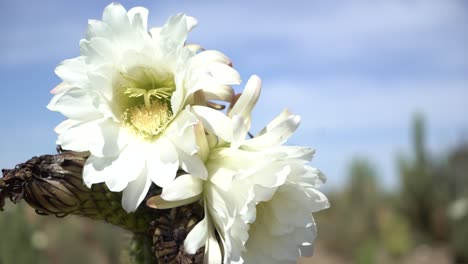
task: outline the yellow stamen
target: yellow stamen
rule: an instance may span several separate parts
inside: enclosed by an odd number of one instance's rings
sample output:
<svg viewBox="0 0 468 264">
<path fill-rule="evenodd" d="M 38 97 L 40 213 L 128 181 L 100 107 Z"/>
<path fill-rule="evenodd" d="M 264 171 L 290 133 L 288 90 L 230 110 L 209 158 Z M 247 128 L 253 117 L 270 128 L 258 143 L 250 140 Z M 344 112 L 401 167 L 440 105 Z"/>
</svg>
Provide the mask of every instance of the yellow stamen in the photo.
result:
<svg viewBox="0 0 468 264">
<path fill-rule="evenodd" d="M 116 83 L 114 97 L 116 104 L 116 108 L 121 112 L 121 120 L 124 125 L 132 131 L 146 140 L 153 140 L 161 134 L 172 120 L 171 97 L 176 88 L 172 74 L 165 72 L 161 72 L 145 67 L 136 67 L 125 72 L 121 72 L 121 77 Z"/>
<path fill-rule="evenodd" d="M 138 134 L 146 139 L 151 139 L 154 137 L 159 135 L 166 127 L 172 118 L 172 114 L 168 107 L 168 105 L 157 101 L 148 106 L 144 105 L 138 106 L 128 110 L 124 112 L 123 119 L 132 130 Z"/>
</svg>

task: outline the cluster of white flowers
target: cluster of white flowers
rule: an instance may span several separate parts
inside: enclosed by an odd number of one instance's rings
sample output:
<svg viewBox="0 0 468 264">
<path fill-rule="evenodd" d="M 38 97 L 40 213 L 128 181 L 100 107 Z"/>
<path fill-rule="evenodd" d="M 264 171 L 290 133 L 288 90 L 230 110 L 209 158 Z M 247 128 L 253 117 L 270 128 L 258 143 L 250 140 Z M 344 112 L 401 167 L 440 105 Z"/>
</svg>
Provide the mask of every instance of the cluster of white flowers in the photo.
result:
<svg viewBox="0 0 468 264">
<path fill-rule="evenodd" d="M 102 21 L 90 19 L 86 38 L 80 41 L 81 56 L 64 61 L 57 68 L 55 73 L 64 81 L 51 92 L 55 95 L 48 106 L 51 110 L 60 112 L 68 118 L 57 127 L 58 143 L 65 149 L 90 153 L 84 168 L 83 179 L 87 186 L 104 182 L 111 191 L 123 192 L 122 205 L 127 212 L 135 211 L 146 196 L 152 183 L 162 188 L 162 194 L 148 199 L 147 205 L 154 208 L 171 208 L 195 202 L 202 203 L 206 217 L 192 229 L 184 242 L 187 253 L 194 253 L 205 245 L 205 263 L 294 263 L 314 242 L 316 231 L 312 213 L 328 207 L 328 199 L 316 189 L 324 182 L 324 176 L 316 169 L 306 164 L 312 159 L 313 149 L 283 145 L 299 125 L 300 117 L 285 110 L 273 120 L 256 136 L 248 137 L 251 121 L 251 112 L 260 96 L 261 80 L 255 75 L 250 78 L 240 96 L 235 96 L 231 85 L 240 84 L 240 76 L 226 56 L 218 51 L 202 49 L 199 45 L 186 43 L 187 35 L 197 22 L 194 18 L 181 14 L 171 17 L 163 27 L 147 29 L 148 10 L 140 7 L 127 10 L 119 4 L 113 3 L 104 9 Z M 221 111 L 222 106 L 212 100 L 224 102 L 230 105 L 228 112 Z"/>
</svg>

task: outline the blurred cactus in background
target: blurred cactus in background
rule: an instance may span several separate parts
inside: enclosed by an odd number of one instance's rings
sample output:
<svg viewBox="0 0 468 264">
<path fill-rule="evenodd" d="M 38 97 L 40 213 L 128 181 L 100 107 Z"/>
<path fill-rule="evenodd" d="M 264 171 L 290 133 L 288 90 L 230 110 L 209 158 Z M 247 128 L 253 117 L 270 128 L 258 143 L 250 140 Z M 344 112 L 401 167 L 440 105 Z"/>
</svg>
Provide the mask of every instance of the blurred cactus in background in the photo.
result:
<svg viewBox="0 0 468 264">
<path fill-rule="evenodd" d="M 354 260 L 354 263 L 375 263 L 376 259 L 376 249 L 375 244 L 378 235 L 377 230 L 377 206 L 380 202 L 379 191 L 379 187 L 377 181 L 378 177 L 374 168 L 367 160 L 360 158 L 352 161 L 350 165 L 350 171 L 348 185 L 343 193 L 334 193 L 329 195 L 330 201 L 334 209 L 317 216 L 318 221 L 321 226 L 319 237 L 332 251 L 338 252 L 349 258 Z"/>
<path fill-rule="evenodd" d="M 350 167 L 350 178 L 346 195 L 349 208 L 353 210 L 348 217 L 350 232 L 349 242 L 354 244 L 354 247 L 351 246 L 354 263 L 370 264 L 376 262 L 376 243 L 378 234 L 376 224 L 377 210 L 377 206 L 380 202 L 379 189 L 377 182 L 377 174 L 373 166 L 366 160 L 361 158 L 352 161 Z"/>
<path fill-rule="evenodd" d="M 62 219 L 58 219 L 52 216 L 46 217 L 38 215 L 29 207 L 24 204 L 13 206 L 7 202 L 7 207 L 0 217 L 0 233 L 2 239 L 0 243 L 0 264 L 6 264 L 15 263 L 19 264 L 44 263 L 58 264 L 63 263 L 77 264 L 82 263 L 100 263 L 104 264 L 119 263 L 126 263 L 120 252 L 128 245 L 130 236 L 127 232 L 107 224 L 73 216 Z"/>
<path fill-rule="evenodd" d="M 358 264 L 377 263 L 391 264 L 396 263 L 431 263 L 435 264 L 448 263 L 464 264 L 468 262 L 468 145 L 460 145 L 457 149 L 443 153 L 430 154 L 426 147 L 426 131 L 424 119 L 421 115 L 415 115 L 412 122 L 412 153 L 403 155 L 399 155 L 397 161 L 400 177 L 399 189 L 387 190 L 379 186 L 377 171 L 369 160 L 364 158 L 354 159 L 350 164 L 347 183 L 342 190 L 332 191 L 328 194 L 333 208 L 317 216 L 317 223 L 321 226 L 318 243 L 334 254 L 341 255 L 345 261 L 339 263 L 354 263 Z M 320 257 L 314 263 L 322 263 Z"/>
<path fill-rule="evenodd" d="M 392 207 L 388 206 L 389 207 L 383 207 L 379 209 L 379 217 L 378 221 L 379 229 L 379 233 L 382 245 L 383 248 L 388 255 L 389 259 L 397 260 L 409 252 L 412 246 L 411 230 L 409 224 L 408 220 L 400 214 Z"/>
<path fill-rule="evenodd" d="M 450 167 L 452 170 L 449 187 L 451 198 L 448 210 L 450 218 L 450 242 L 452 243 L 457 263 L 468 263 L 468 145 L 464 144 L 450 154 L 449 161 Z"/>
<path fill-rule="evenodd" d="M 465 215 L 455 219 L 448 214 L 449 210 L 453 205 L 467 197 L 468 187 L 468 149 L 465 145 L 449 153 L 448 157 L 431 157 L 425 146 L 425 130 L 424 121 L 421 116 L 416 116 L 413 122 L 413 159 L 400 157 L 399 161 L 402 186 L 400 200 L 400 206 L 412 225 L 412 229 L 416 231 L 417 239 L 422 243 L 430 243 L 436 241 L 443 242 L 447 241 L 452 243 L 452 249 L 455 254 L 456 263 L 466 263 L 468 260 L 466 256 L 468 249 L 467 219 Z"/>
<path fill-rule="evenodd" d="M 425 132 L 424 121 L 422 117 L 418 115 L 414 118 L 412 126 L 412 157 L 399 157 L 399 163 L 401 182 L 401 187 L 400 206 L 410 222 L 412 226 L 421 236 L 431 233 L 431 221 L 434 203 L 434 191 L 437 186 L 433 186 L 434 181 L 431 179 L 433 171 L 433 165 L 429 160 L 425 145 Z"/>
</svg>

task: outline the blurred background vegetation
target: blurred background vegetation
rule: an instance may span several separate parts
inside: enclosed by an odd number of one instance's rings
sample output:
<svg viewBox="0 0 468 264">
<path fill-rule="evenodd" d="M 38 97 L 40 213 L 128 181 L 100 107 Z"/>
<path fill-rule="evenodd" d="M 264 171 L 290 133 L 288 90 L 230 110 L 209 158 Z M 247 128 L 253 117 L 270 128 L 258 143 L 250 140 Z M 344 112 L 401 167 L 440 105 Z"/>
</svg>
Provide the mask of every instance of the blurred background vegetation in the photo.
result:
<svg viewBox="0 0 468 264">
<path fill-rule="evenodd" d="M 308 263 L 332 264 L 347 263 L 365 264 L 380 263 L 431 263 L 435 264 L 452 263 L 468 263 L 468 145 L 462 144 L 447 153 L 429 153 L 426 148 L 425 135 L 425 122 L 423 116 L 417 114 L 412 120 L 412 153 L 399 154 L 396 158 L 396 165 L 399 169 L 400 184 L 396 190 L 385 190 L 379 183 L 379 175 L 369 158 L 355 158 L 350 164 L 347 184 L 342 189 L 328 192 L 331 205 L 330 209 L 315 215 L 319 232 L 315 256 Z"/>
<path fill-rule="evenodd" d="M 461 144 L 447 153 L 429 153 L 425 144 L 425 122 L 423 116 L 417 114 L 412 120 L 412 153 L 403 153 L 396 156 L 395 163 L 399 170 L 400 183 L 397 189 L 387 190 L 380 185 L 378 172 L 369 158 L 357 157 L 350 162 L 347 183 L 340 189 L 326 192 L 331 202 L 331 208 L 315 215 L 319 230 L 319 236 L 316 242 L 315 254 L 312 258 L 302 259 L 300 263 L 338 264 L 345 263 L 367 264 L 378 263 L 432 263 L 436 264 L 453 263 L 468 263 L 468 145 Z M 71 217 L 60 219 L 50 216 L 40 216 L 26 206 L 9 204 L 0 215 L 0 264 L 25 263 L 129 263 L 128 251 L 131 247 L 131 236 L 124 231 L 100 222 L 94 222 L 83 218 Z"/>
<path fill-rule="evenodd" d="M 68 263 L 72 264 L 93 263 L 129 263 L 128 249 L 131 242 L 131 235 L 125 231 L 102 222 L 94 221 L 79 217 L 69 216 L 62 219 L 51 216 L 42 216 L 37 214 L 23 202 L 17 205 L 7 204 L 5 211 L 0 213 L 0 264 L 10 264 L 15 263 L 20 264 L 41 263 L 59 264 Z"/>
</svg>

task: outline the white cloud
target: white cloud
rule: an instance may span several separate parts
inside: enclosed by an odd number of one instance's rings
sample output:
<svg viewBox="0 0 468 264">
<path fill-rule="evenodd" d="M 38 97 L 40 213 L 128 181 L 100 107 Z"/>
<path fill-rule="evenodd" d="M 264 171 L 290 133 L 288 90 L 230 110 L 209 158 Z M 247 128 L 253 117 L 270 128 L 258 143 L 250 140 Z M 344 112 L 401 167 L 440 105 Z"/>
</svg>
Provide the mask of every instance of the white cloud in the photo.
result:
<svg viewBox="0 0 468 264">
<path fill-rule="evenodd" d="M 172 14 L 183 11 L 198 18 L 201 24 L 193 33 L 193 39 L 211 48 L 225 50 L 232 46 L 236 53 L 230 55 L 261 67 L 272 62 L 288 60 L 291 53 L 299 54 L 310 59 L 310 63 L 324 65 L 336 62 L 346 63 L 350 60 L 369 61 L 398 54 L 408 56 L 422 54 L 426 59 L 449 65 L 464 66 L 468 63 L 461 54 L 467 54 L 468 34 L 464 27 L 468 22 L 464 2 L 455 0 L 441 1 L 332 1 L 328 2 L 294 0 L 296 1 L 257 1 L 254 9 L 250 1 L 228 2 L 201 1 L 196 3 L 188 2 L 155 2 L 153 6 L 147 6 L 150 10 L 150 25 L 160 25 Z M 58 1 L 48 1 L 44 4 L 39 5 L 32 2 L 22 5 L 11 3 L 6 6 L 17 6 L 13 9 L 14 17 L 2 19 L 2 24 L 7 25 L 0 28 L 1 35 L 10 36 L 0 45 L 0 55 L 4 58 L 1 64 L 41 62 L 51 58 L 66 56 L 77 48 L 78 41 L 83 35 L 87 19 L 98 16 L 89 14 L 100 14 L 102 5 L 87 3 L 75 7 L 77 14 L 67 14 L 70 10 Z M 274 54 L 262 52 L 265 48 L 278 51 Z M 126 4 L 128 9 L 136 3 Z"/>
<path fill-rule="evenodd" d="M 421 57 L 430 62 L 444 64 L 439 66 L 467 66 L 468 62 L 465 58 L 468 53 L 468 33 L 464 27 L 468 22 L 465 4 L 460 1 L 353 1 L 343 2 L 333 1 L 329 4 L 316 1 L 281 1 L 256 4 L 262 8 L 247 8 L 247 3 L 198 4 L 187 9 L 200 18 L 201 26 L 195 32 L 196 39 L 207 45 L 219 47 L 232 46 L 244 49 L 243 53 L 235 55 L 261 67 L 263 65 L 286 60 L 288 64 L 292 53 L 309 59 L 310 64 L 326 65 L 332 63 L 348 63 L 352 60 L 362 62 L 397 59 L 403 57 Z M 275 50 L 275 46 L 277 51 L 273 54 L 261 52 L 265 49 Z"/>
</svg>

